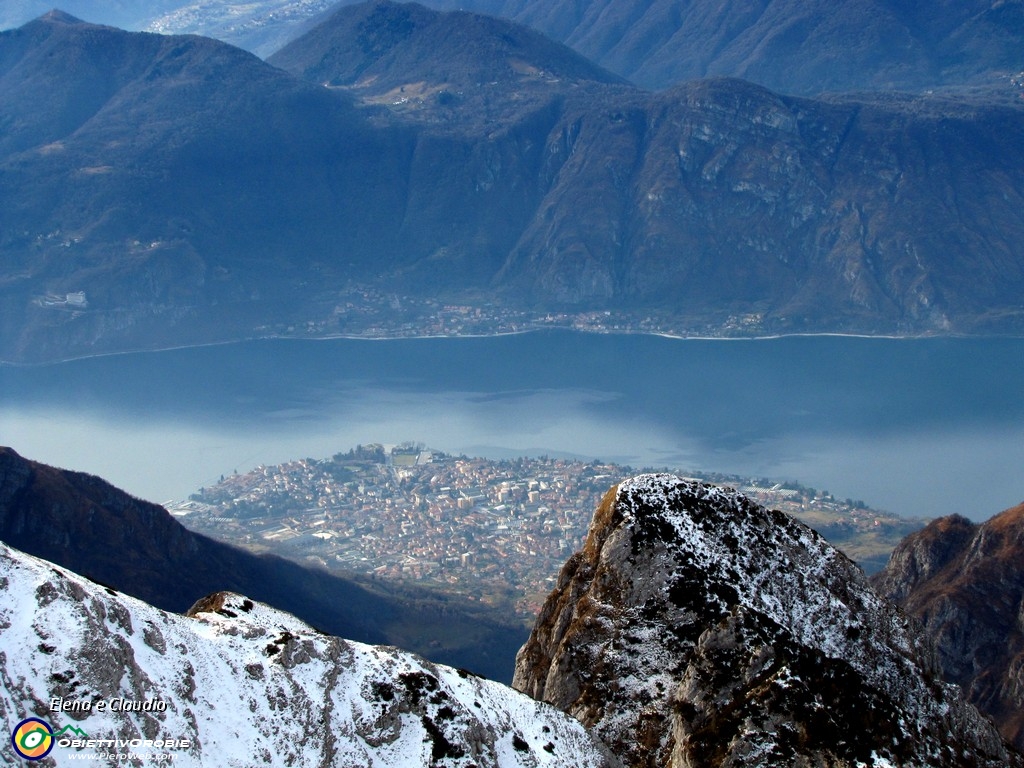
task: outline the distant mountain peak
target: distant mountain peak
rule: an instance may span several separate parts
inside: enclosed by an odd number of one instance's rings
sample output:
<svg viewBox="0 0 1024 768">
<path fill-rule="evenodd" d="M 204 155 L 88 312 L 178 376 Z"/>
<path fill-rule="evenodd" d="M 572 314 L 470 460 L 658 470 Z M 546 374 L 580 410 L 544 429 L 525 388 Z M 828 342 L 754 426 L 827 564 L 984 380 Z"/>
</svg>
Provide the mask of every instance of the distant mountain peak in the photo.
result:
<svg viewBox="0 0 1024 768">
<path fill-rule="evenodd" d="M 950 751 L 970 755 L 976 766 L 1024 765 L 973 707 L 962 702 L 955 688 L 941 683 L 927 641 L 895 606 L 876 596 L 857 567 L 812 530 L 780 512 L 768 510 L 736 492 L 662 473 L 628 479 L 608 494 L 596 514 L 584 548 L 569 560 L 517 660 L 514 686 L 567 711 L 592 729 L 627 765 L 714 766 L 742 762 L 745 766 L 812 765 L 942 765 Z"/>
<path fill-rule="evenodd" d="M 529 93 L 546 94 L 576 83 L 621 84 L 625 82 L 562 45 L 529 28 L 504 19 L 465 11 L 436 11 L 419 4 L 378 0 L 340 7 L 325 20 L 268 58 L 268 62 L 311 82 L 338 88 L 350 88 L 368 103 L 385 105 L 402 114 L 425 109 L 433 122 L 439 111 L 446 115 L 454 105 L 463 104 L 466 112 L 475 114 L 493 103 L 516 109 L 517 103 Z"/>
<path fill-rule="evenodd" d="M 66 12 L 59 9 L 54 9 L 39 17 L 38 21 L 55 24 L 76 25 L 83 25 L 88 23 Z"/>
</svg>

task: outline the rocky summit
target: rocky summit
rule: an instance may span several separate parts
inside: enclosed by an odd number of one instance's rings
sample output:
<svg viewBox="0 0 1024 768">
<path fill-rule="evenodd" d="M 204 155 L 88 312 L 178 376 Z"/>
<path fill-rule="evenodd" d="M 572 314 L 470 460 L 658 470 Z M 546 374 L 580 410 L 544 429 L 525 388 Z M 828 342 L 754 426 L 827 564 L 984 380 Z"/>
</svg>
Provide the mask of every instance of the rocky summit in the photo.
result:
<svg viewBox="0 0 1024 768">
<path fill-rule="evenodd" d="M 199 602 L 186 616 L 166 612 L 0 544 L 0 718 L 5 735 L 22 732 L 21 749 L 50 750 L 46 764 L 76 764 L 72 760 L 127 761 L 132 765 L 221 766 L 269 765 L 404 768 L 435 766 L 599 768 L 608 765 L 601 746 L 575 721 L 502 685 L 455 669 L 432 664 L 395 648 L 366 645 L 324 635 L 289 615 L 234 593 L 216 593 Z M 12 744 L 6 745 L 0 761 L 15 761 Z"/>
<path fill-rule="evenodd" d="M 563 709 L 594 730 L 627 766 L 663 766 L 896 765 L 1019 766 L 1023 759 L 1003 743 L 992 725 L 961 699 L 958 687 L 942 682 L 932 649 L 919 625 L 873 591 L 858 567 L 813 531 L 781 513 L 764 508 L 735 492 L 662 474 L 636 476 L 611 490 L 599 507 L 583 549 L 567 562 L 530 638 L 517 657 L 514 687 Z"/>
<path fill-rule="evenodd" d="M 1024 503 L 1005 511 L 980 525 L 956 515 L 933 520 L 926 528 L 907 537 L 895 550 L 886 568 L 874 577 L 875 588 L 921 621 L 935 639 L 944 676 L 962 687 L 969 701 L 994 719 L 1002 734 L 1020 749 L 1024 748 L 1024 575 L 1020 567 L 1024 552 Z"/>
</svg>

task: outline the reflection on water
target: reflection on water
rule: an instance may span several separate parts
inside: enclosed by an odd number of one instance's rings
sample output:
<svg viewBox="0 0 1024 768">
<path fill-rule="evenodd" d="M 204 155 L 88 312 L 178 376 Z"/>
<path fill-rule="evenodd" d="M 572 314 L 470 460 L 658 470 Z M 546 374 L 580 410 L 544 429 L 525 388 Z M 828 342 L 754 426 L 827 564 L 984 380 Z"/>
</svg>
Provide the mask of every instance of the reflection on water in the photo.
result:
<svg viewBox="0 0 1024 768">
<path fill-rule="evenodd" d="M 1013 340 L 881 340 L 823 337 L 737 342 L 550 333 L 488 339 L 274 341 L 89 359 L 36 368 L 0 368 L 0 440 L 29 458 L 102 475 L 137 495 L 160 501 L 181 497 L 229 472 L 305 456 L 324 457 L 359 443 L 421 441 L 447 452 L 492 456 L 562 454 L 627 463 L 792 479 L 900 513 L 934 515 L 958 512 L 982 519 L 1024 498 L 1019 472 L 1024 456 L 1024 342 Z"/>
</svg>

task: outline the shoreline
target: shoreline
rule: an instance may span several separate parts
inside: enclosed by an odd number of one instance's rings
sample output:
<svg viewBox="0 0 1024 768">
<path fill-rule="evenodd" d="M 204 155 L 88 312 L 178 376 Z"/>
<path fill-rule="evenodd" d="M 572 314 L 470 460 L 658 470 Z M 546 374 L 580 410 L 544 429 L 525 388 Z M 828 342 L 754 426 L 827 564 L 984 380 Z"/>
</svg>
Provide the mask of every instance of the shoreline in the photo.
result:
<svg viewBox="0 0 1024 768">
<path fill-rule="evenodd" d="M 371 336 L 350 334 L 332 334 L 313 336 L 304 336 L 281 334 L 256 335 L 216 341 L 198 342 L 91 353 L 38 362 L 23 362 L 0 359 L 0 368 L 32 368 L 52 366 L 100 358 L 141 354 L 153 354 L 266 341 L 299 341 L 303 342 L 346 341 L 384 342 L 499 338 L 549 332 L 574 334 L 640 336 L 658 337 L 675 341 L 699 341 L 744 342 L 775 341 L 794 338 L 843 338 L 869 340 L 900 341 L 993 339 L 1024 340 L 1024 336 L 1002 334 L 982 335 L 947 333 L 893 334 L 874 334 L 832 331 L 780 333 L 748 336 L 730 335 L 682 335 L 661 331 L 615 329 L 609 330 L 586 329 L 560 326 L 549 326 L 510 331 L 498 331 L 491 333 L 467 333 Z"/>
</svg>

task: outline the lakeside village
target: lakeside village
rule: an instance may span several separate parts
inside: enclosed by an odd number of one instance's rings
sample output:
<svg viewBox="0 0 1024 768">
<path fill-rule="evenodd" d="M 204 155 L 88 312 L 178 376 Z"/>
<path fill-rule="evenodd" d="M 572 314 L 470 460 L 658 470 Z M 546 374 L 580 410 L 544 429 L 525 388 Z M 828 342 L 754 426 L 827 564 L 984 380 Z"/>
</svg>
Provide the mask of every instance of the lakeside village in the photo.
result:
<svg viewBox="0 0 1024 768">
<path fill-rule="evenodd" d="M 342 292 L 318 297 L 307 304 L 313 316 L 305 322 L 259 327 L 256 332 L 269 336 L 322 338 L 336 336 L 376 339 L 436 336 L 489 336 L 548 329 L 556 329 L 603 333 L 645 333 L 684 337 L 714 337 L 755 336 L 764 332 L 763 314 L 755 312 L 737 315 L 728 314 L 704 318 L 681 318 L 672 311 L 647 309 L 636 312 L 622 310 L 530 311 L 504 304 L 491 296 L 461 296 L 450 301 L 405 295 L 366 285 L 354 285 Z"/>
<path fill-rule="evenodd" d="M 360 447 L 324 460 L 305 459 L 224 477 L 216 484 L 169 508 L 190 529 L 259 552 L 269 552 L 338 572 L 439 587 L 502 610 L 512 609 L 525 622 L 532 621 L 564 562 L 582 546 L 595 509 L 611 487 L 636 471 L 616 464 L 544 457 L 495 460 L 452 456 L 411 444 L 386 448 L 378 444 Z M 898 540 L 923 524 L 868 509 L 862 502 L 840 501 L 814 489 L 720 476 L 696 478 L 731 485 L 762 503 L 802 518 L 871 571 L 881 567 Z"/>
</svg>

